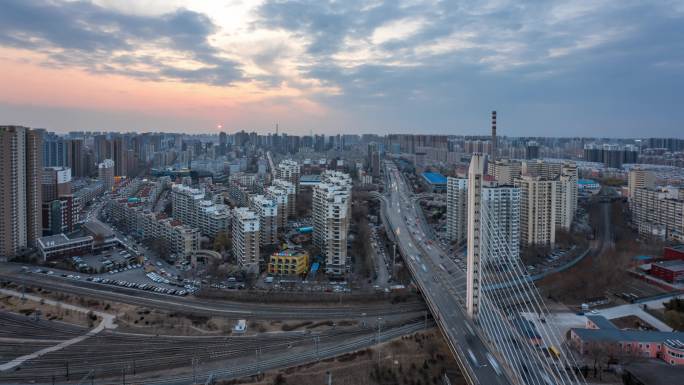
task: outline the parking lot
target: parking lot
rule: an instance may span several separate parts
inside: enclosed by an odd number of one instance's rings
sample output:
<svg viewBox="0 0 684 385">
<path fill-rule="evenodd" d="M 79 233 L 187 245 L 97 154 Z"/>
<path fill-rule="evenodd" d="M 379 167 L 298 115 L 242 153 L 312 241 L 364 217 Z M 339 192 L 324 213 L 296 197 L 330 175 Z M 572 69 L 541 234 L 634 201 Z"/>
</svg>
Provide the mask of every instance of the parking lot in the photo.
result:
<svg viewBox="0 0 684 385">
<path fill-rule="evenodd" d="M 195 280 L 183 279 L 176 275 L 174 275 L 164 268 L 148 262 L 141 264 L 130 264 L 119 268 L 115 268 L 106 272 L 98 274 L 94 274 L 67 272 L 61 270 L 40 268 L 30 269 L 27 267 L 21 269 L 27 273 L 42 274 L 56 278 L 61 278 L 69 280 L 76 280 L 87 281 L 104 285 L 109 285 L 132 288 L 164 294 L 182 296 L 195 293 L 199 288 L 200 282 Z"/>
<path fill-rule="evenodd" d="M 131 255 L 128 251 L 118 248 L 116 249 L 106 251 L 100 254 L 78 256 L 70 258 L 74 268 L 80 272 L 101 273 L 107 272 L 111 270 L 120 269 L 128 265 L 134 264 L 137 262 L 137 258 Z"/>
</svg>

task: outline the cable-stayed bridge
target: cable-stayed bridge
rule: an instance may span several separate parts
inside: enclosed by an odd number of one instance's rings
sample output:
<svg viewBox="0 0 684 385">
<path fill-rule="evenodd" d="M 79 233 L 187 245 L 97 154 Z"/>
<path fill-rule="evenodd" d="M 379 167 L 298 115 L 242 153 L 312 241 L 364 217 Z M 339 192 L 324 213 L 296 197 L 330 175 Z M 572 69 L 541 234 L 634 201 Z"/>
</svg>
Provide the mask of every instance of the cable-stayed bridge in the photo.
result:
<svg viewBox="0 0 684 385">
<path fill-rule="evenodd" d="M 495 217 L 495 211 L 490 204 L 482 204 L 477 212 L 478 224 L 474 238 L 487 241 L 474 267 L 469 258 L 470 286 L 467 272 L 459 269 L 431 237 L 431 233 L 426 231 L 411 192 L 394 162 L 385 161 L 386 193 L 374 195 L 383 202 L 383 220 L 405 258 L 406 264 L 423 295 L 452 352 L 458 361 L 464 375 L 470 384 L 531 384 L 536 385 L 585 384 L 573 356 L 555 327 L 547 316 L 549 312 L 534 284 L 527 279 L 525 268 L 517 259 L 517 254 L 510 250 Z M 475 313 L 469 305 L 475 295 L 477 305 Z"/>
</svg>

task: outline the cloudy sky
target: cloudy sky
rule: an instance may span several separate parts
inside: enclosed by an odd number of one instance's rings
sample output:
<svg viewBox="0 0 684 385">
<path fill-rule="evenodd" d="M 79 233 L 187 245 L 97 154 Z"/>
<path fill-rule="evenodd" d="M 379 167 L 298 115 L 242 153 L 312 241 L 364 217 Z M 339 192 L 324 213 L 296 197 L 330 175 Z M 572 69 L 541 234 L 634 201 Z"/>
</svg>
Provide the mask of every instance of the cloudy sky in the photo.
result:
<svg viewBox="0 0 684 385">
<path fill-rule="evenodd" d="M 402 133 L 487 134 L 489 110 L 499 111 L 499 131 L 504 135 L 587 136 L 684 136 L 684 0 L 633 1 L 629 0 L 547 0 L 543 1 L 503 0 L 274 1 L 120 0 L 68 1 L 4 0 L 0 1 L 0 124 L 20 124 L 63 131 L 86 130 L 215 132 L 220 123 L 229 131 L 242 129 L 269 132 L 278 121 L 281 131 L 292 133 Z"/>
</svg>

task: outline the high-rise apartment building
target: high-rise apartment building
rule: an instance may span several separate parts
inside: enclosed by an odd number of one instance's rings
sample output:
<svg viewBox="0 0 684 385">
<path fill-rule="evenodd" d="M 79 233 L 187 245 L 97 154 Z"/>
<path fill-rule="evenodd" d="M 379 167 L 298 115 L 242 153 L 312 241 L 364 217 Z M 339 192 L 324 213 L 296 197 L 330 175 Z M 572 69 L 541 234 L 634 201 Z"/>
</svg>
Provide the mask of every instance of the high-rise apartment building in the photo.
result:
<svg viewBox="0 0 684 385">
<path fill-rule="evenodd" d="M 42 231 L 43 235 L 49 235 L 63 233 L 73 231 L 78 218 L 78 211 L 72 190 L 71 177 L 71 170 L 67 167 L 46 167 L 43 169 L 42 182 Z"/>
<path fill-rule="evenodd" d="M 521 204 L 521 220 L 521 241 L 524 246 L 536 245 L 547 246 L 553 246 L 555 242 L 556 220 L 558 203 L 559 185 L 557 181 L 551 180 L 545 180 L 538 176 L 523 176 L 522 178 L 515 181 L 515 186 L 520 188 Z"/>
<path fill-rule="evenodd" d="M 123 136 L 117 136 L 111 139 L 111 150 L 112 158 L 110 158 L 114 161 L 115 167 L 114 172 L 116 176 L 127 176 L 126 164 L 127 166 L 127 151 Z"/>
<path fill-rule="evenodd" d="M 520 189 L 512 186 L 504 186 L 485 181 L 484 174 L 486 158 L 483 154 L 474 154 L 471 160 L 466 187 L 467 193 L 467 266 L 466 303 L 468 314 L 476 317 L 479 311 L 480 301 L 480 290 L 482 275 L 482 269 L 489 268 L 500 269 L 501 265 L 517 264 L 519 260 L 520 218 Z"/>
<path fill-rule="evenodd" d="M 109 159 L 105 159 L 100 163 L 98 165 L 98 179 L 103 182 L 105 191 L 110 191 L 114 185 L 114 171 L 115 165 L 113 160 Z"/>
<path fill-rule="evenodd" d="M 42 224 L 41 218 L 42 204 L 42 171 L 43 167 L 42 152 L 42 138 L 40 132 L 19 126 L 0 126 L 0 182 L 0 259 L 16 256 L 22 249 L 33 245 L 36 240 L 41 236 Z"/>
<path fill-rule="evenodd" d="M 492 111 L 491 114 L 491 160 L 495 162 L 498 157 L 498 153 L 497 126 L 497 115 L 496 111 Z"/>
<path fill-rule="evenodd" d="M 263 195 L 252 195 L 250 198 L 250 209 L 258 215 L 260 234 L 260 246 L 275 245 L 278 243 L 278 205 L 272 200 L 267 198 Z"/>
<path fill-rule="evenodd" d="M 521 176 L 522 164 L 517 161 L 506 159 L 502 159 L 495 162 L 488 163 L 488 174 L 494 177 L 494 178 L 499 184 L 506 185 L 512 185 L 514 180 Z"/>
<path fill-rule="evenodd" d="M 534 141 L 529 141 L 526 143 L 525 152 L 525 158 L 528 160 L 538 159 L 540 155 L 539 152 L 539 146 L 538 142 Z"/>
<path fill-rule="evenodd" d="M 281 179 L 276 179 L 272 181 L 272 185 L 277 187 L 287 192 L 287 211 L 288 217 L 293 217 L 293 218 L 297 215 L 296 210 L 296 199 L 297 189 L 295 185 L 289 181 Z"/>
<path fill-rule="evenodd" d="M 321 182 L 313 188 L 313 218 L 314 226 L 313 239 L 314 245 L 320 249 L 322 254 L 326 259 L 326 273 L 333 276 L 342 276 L 348 272 L 349 264 L 347 252 L 347 239 L 351 214 L 351 180 L 349 175 L 341 172 L 327 171 L 321 175 Z"/>
<path fill-rule="evenodd" d="M 459 244 L 465 241 L 467 237 L 467 188 L 468 180 L 459 178 L 447 177 L 447 235 L 450 240 Z"/>
<path fill-rule="evenodd" d="M 514 263 L 518 263 L 520 246 L 520 189 L 512 186 L 489 185 L 485 182 L 481 191 L 481 239 L 480 252 L 482 260 L 491 266 Z"/>
<path fill-rule="evenodd" d="M 529 160 L 523 162 L 521 171 L 522 175 L 534 177 L 539 177 L 545 180 L 553 180 L 559 177 L 561 170 L 562 164 L 557 162 L 549 162 L 538 159 L 536 160 Z"/>
<path fill-rule="evenodd" d="M 558 194 L 556 223 L 559 228 L 566 230 L 570 230 L 577 211 L 578 193 L 578 170 L 576 165 L 572 163 L 566 163 L 561 166 L 560 175 L 558 178 L 558 186 L 559 194 Z"/>
<path fill-rule="evenodd" d="M 299 190 L 300 166 L 297 161 L 291 160 L 284 160 L 279 163 L 277 167 L 276 174 L 277 179 L 280 179 L 288 181 L 294 185 L 297 194 Z"/>
<path fill-rule="evenodd" d="M 603 162 L 607 167 L 614 168 L 620 168 L 623 163 L 637 163 L 639 156 L 639 149 L 633 145 L 626 145 L 623 147 L 617 144 L 603 144 L 589 143 L 584 146 L 584 160 L 592 162 Z"/>
<path fill-rule="evenodd" d="M 256 213 L 245 207 L 233 209 L 232 230 L 232 250 L 238 264 L 241 268 L 257 272 L 259 271 L 260 253 L 260 230 L 259 219 Z"/>
<path fill-rule="evenodd" d="M 523 163 L 522 174 L 538 181 L 552 182 L 553 185 L 555 201 L 554 215 L 555 224 L 553 232 L 557 229 L 569 230 L 573 222 L 577 210 L 578 188 L 578 170 L 576 164 L 569 162 L 562 163 L 556 162 L 551 162 L 540 160 L 528 160 Z M 542 235 L 541 239 L 548 239 Z M 524 211 L 523 218 L 527 215 Z M 522 242 L 527 245 L 528 243 Z"/>
<path fill-rule="evenodd" d="M 106 159 L 111 159 L 112 157 L 110 142 L 109 141 L 106 134 L 101 134 L 99 135 L 95 135 L 93 139 L 93 146 L 95 154 L 95 158 L 98 163 L 103 161 Z"/>
<path fill-rule="evenodd" d="M 651 189 L 655 188 L 656 180 L 655 175 L 652 171 L 644 169 L 638 167 L 630 170 L 628 177 L 628 184 L 629 198 L 631 203 L 635 194 L 636 190 L 642 188 Z"/>
<path fill-rule="evenodd" d="M 636 188 L 633 195 L 630 198 L 630 202 L 632 217 L 632 222 L 641 235 L 658 239 L 679 242 L 684 242 L 684 188 L 667 187 L 663 188 Z"/>
<path fill-rule="evenodd" d="M 266 188 L 265 194 L 267 198 L 275 202 L 277 206 L 277 226 L 279 230 L 283 230 L 287 226 L 288 218 L 288 199 L 289 195 L 287 190 L 276 185 L 271 185 Z"/>
<path fill-rule="evenodd" d="M 481 225 L 482 214 L 481 209 L 482 201 L 481 197 L 484 180 L 484 175 L 486 159 L 485 155 L 476 152 L 471 158 L 468 174 L 467 195 L 468 193 L 467 238 L 467 247 L 466 274 L 467 278 L 466 287 L 466 308 L 468 316 L 476 318 L 479 312 L 481 271 Z"/>
<path fill-rule="evenodd" d="M 184 224 L 198 228 L 201 234 L 214 237 L 220 232 L 228 230 L 231 218 L 228 206 L 221 204 L 216 204 L 209 200 L 205 199 L 205 191 L 180 184 L 174 184 L 172 187 L 172 212 L 174 218 L 180 220 Z"/>
<path fill-rule="evenodd" d="M 45 167 L 41 178 L 42 186 L 42 201 L 46 202 L 54 200 L 61 196 L 72 195 L 72 184 L 71 169 L 67 167 Z"/>
<path fill-rule="evenodd" d="M 43 167 L 65 167 L 68 165 L 67 152 L 67 144 L 65 139 L 51 132 L 46 132 L 43 136 Z"/>
<path fill-rule="evenodd" d="M 367 154 L 367 169 L 371 176 L 375 178 L 379 177 L 380 173 L 380 155 L 379 144 L 375 142 L 368 143 Z"/>
<path fill-rule="evenodd" d="M 67 145 L 67 157 L 68 165 L 71 169 L 72 176 L 76 178 L 81 178 L 87 176 L 87 169 L 84 160 L 84 154 L 83 139 L 71 139 L 66 141 Z"/>
</svg>

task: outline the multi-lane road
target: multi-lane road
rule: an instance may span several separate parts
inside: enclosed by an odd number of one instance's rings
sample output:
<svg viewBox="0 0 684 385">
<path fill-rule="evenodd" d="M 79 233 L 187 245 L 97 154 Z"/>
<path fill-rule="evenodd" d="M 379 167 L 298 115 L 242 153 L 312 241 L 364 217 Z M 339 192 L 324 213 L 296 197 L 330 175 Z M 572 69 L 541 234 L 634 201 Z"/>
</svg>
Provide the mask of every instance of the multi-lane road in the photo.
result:
<svg viewBox="0 0 684 385">
<path fill-rule="evenodd" d="M 476 332 L 471 320 L 465 314 L 460 300 L 465 290 L 462 277 L 463 272 L 453 269 L 452 263 L 425 234 L 419 220 L 414 201 L 399 171 L 393 163 L 385 162 L 388 196 L 384 198 L 383 215 L 388 224 L 412 274 L 437 322 L 446 338 L 447 342 L 463 370 L 465 376 L 471 384 L 511 384 L 501 365 Z"/>
</svg>

